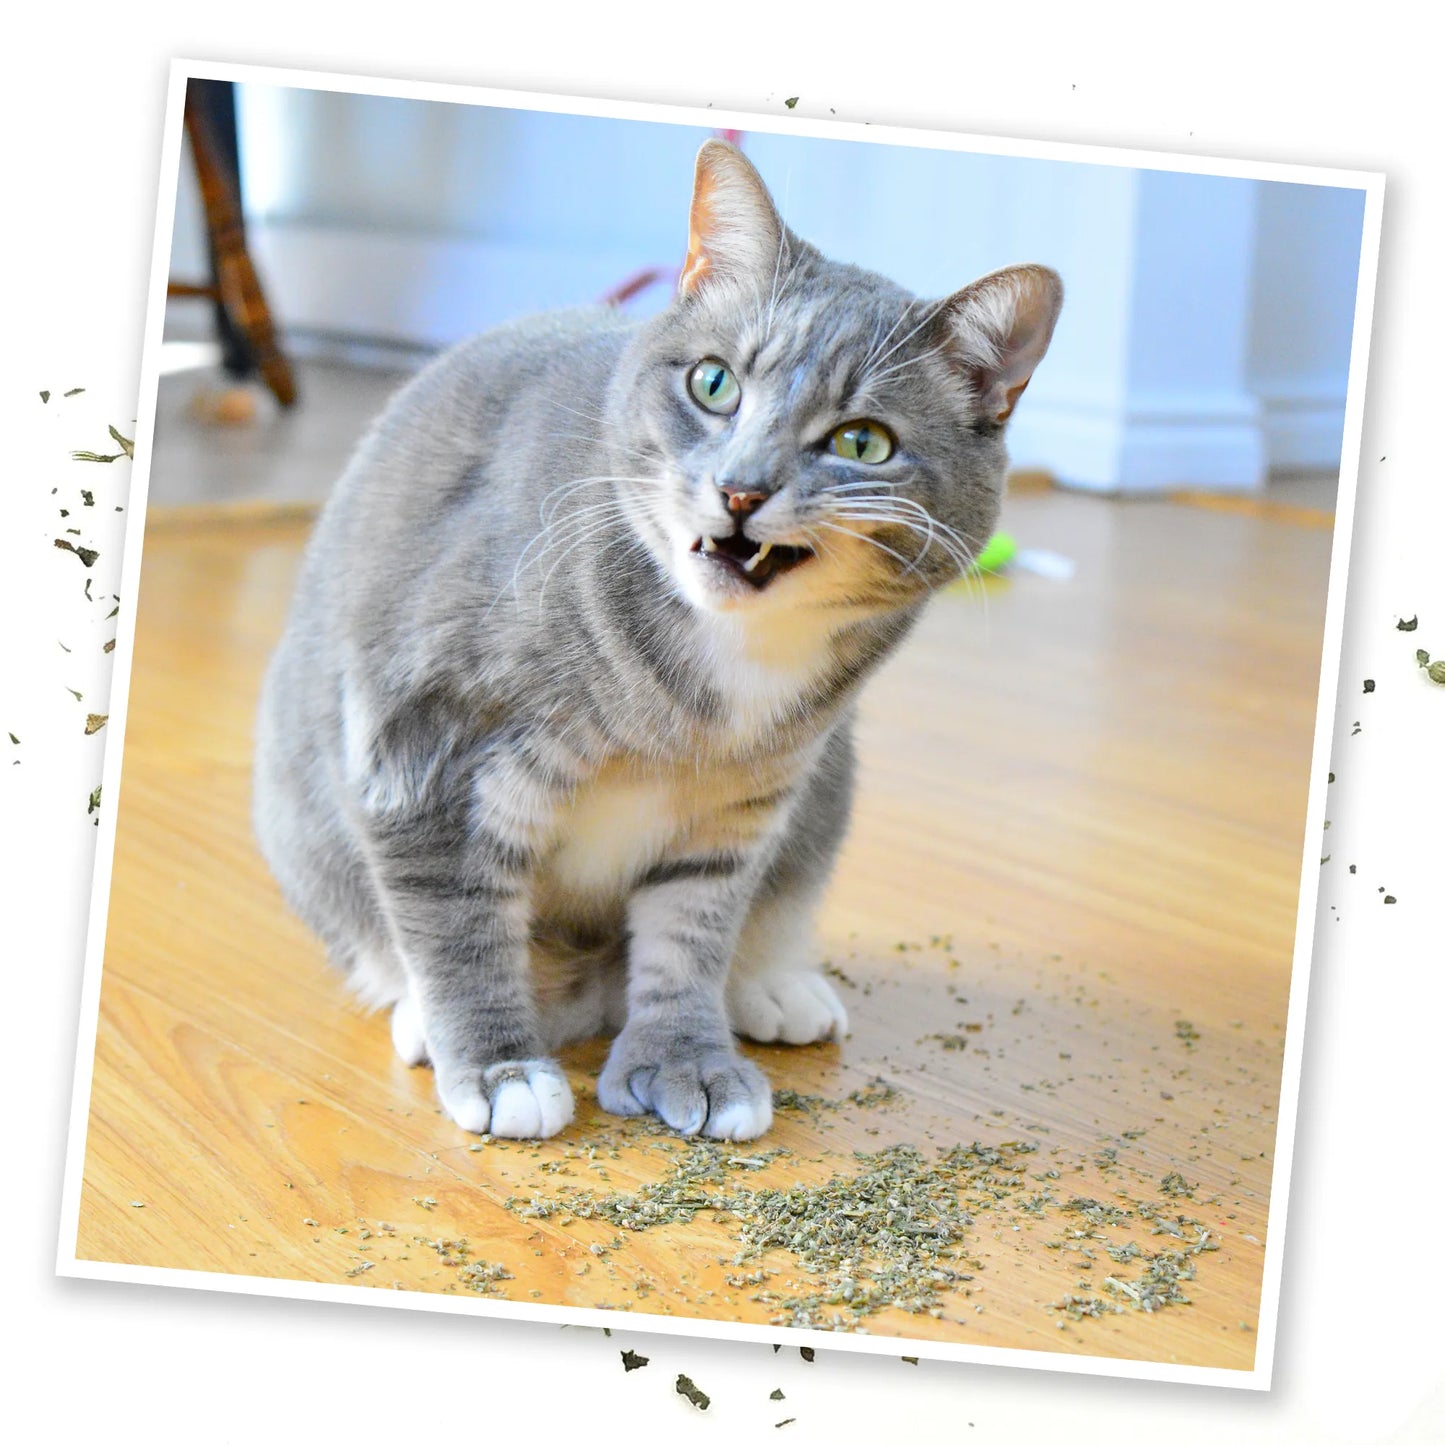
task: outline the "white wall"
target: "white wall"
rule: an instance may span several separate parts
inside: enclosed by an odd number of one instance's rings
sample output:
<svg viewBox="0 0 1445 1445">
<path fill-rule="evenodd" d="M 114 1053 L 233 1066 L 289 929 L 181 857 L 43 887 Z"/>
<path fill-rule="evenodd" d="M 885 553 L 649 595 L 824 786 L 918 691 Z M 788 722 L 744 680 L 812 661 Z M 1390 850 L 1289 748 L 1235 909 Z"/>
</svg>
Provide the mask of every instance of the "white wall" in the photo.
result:
<svg viewBox="0 0 1445 1445">
<path fill-rule="evenodd" d="M 1363 219 L 1357 192 L 1305 185 L 1260 187 L 1248 368 L 1249 382 L 1261 404 L 1269 456 L 1277 466 L 1310 466 L 1318 456 L 1339 452 L 1353 314 L 1350 306 L 1328 302 L 1351 286 L 1357 271 Z"/>
<path fill-rule="evenodd" d="M 1109 491 L 1185 486 L 1254 488 L 1272 465 L 1335 467 L 1338 458 L 1363 203 L 1361 192 L 753 133 L 743 140 L 792 226 L 830 255 L 883 271 L 920 294 L 943 294 L 1000 265 L 1044 261 L 1063 273 L 1069 297 L 1051 351 L 1016 416 L 1010 446 L 1017 464 L 1047 468 L 1071 485 Z M 282 325 L 309 332 L 436 346 L 530 310 L 593 300 L 639 268 L 682 260 L 693 155 L 707 132 L 702 129 L 249 86 L 239 97 L 249 234 Z M 637 303 L 645 310 L 666 302 L 662 286 Z"/>
</svg>

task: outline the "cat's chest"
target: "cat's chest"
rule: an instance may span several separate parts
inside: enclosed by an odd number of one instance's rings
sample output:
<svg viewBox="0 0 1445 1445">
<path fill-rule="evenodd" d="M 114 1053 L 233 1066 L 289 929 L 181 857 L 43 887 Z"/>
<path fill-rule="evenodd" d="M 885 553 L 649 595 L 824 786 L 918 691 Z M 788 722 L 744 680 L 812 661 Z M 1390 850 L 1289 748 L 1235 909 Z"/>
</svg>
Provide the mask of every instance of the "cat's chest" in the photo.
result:
<svg viewBox="0 0 1445 1445">
<path fill-rule="evenodd" d="M 674 840 L 686 832 L 692 807 L 673 780 L 666 777 L 646 777 L 618 768 L 579 785 L 568 805 L 559 811 L 552 825 L 552 844 L 542 866 L 544 892 L 565 896 L 600 897 L 617 893 L 657 860 Z"/>
<path fill-rule="evenodd" d="M 801 760 L 790 755 L 740 762 L 694 760 L 687 765 L 647 769 L 633 759 L 608 768 L 580 785 L 551 821 L 549 840 L 533 882 L 539 912 L 568 912 L 581 902 L 586 912 L 620 903 L 653 864 L 691 851 L 710 852 L 744 846 L 768 822 L 765 812 L 752 806 L 753 800 L 775 794 L 791 781 Z"/>
</svg>

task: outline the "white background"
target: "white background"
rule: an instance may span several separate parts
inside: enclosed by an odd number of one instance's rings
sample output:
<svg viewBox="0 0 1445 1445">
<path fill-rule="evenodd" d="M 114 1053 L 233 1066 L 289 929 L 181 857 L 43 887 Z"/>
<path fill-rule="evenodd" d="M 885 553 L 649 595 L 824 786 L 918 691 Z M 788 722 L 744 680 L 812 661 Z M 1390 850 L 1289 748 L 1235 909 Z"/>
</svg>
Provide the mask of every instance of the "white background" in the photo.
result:
<svg viewBox="0 0 1445 1445">
<path fill-rule="evenodd" d="M 4 118 L 7 313 L 0 406 L 0 955 L 10 1006 L 4 1035 L 7 1415 L 55 1438 L 177 1440 L 491 1438 L 507 1429 L 545 1440 L 578 1430 L 602 1440 L 670 1429 L 679 1437 L 758 1438 L 785 1414 L 798 1417 L 782 1441 L 934 1431 L 970 1441 L 1439 1441 L 1445 1438 L 1445 1330 L 1438 1286 L 1439 1076 L 1445 937 L 1436 888 L 1445 876 L 1439 769 L 1445 764 L 1445 694 L 1416 673 L 1414 647 L 1445 655 L 1445 466 L 1439 429 L 1445 301 L 1438 272 L 1445 221 L 1437 49 L 1416 6 L 1375 3 L 1358 30 L 1294 8 L 1218 3 L 1194 15 L 1146 4 L 973 9 L 899 0 L 884 6 L 538 4 L 517 15 L 474 4 L 323 10 L 256 0 L 239 10 L 183 5 L 30 7 L 11 24 Z M 103 612 L 82 602 L 79 559 L 53 550 L 54 487 L 94 489 L 95 594 L 115 592 L 125 472 L 67 461 L 69 447 L 108 450 L 105 424 L 134 418 L 168 62 L 181 56 L 785 114 L 784 97 L 801 96 L 794 114 L 1387 172 L 1385 226 L 1342 668 L 1320 904 L 1274 1389 L 1267 1395 L 991 1368 L 823 1354 L 809 1367 L 793 1350 L 656 1337 L 604 1340 L 596 1332 L 53 1278 L 57 1222 L 94 838 L 84 810 L 109 730 L 83 738 L 83 712 L 104 711 Z M 704 1415 L 671 1392 L 682 1369 L 714 1397 Z M 618 1344 L 637 1345 L 654 1363 L 624 1377 Z M 1416 634 L 1395 631 L 1400 613 L 1421 617 Z"/>
</svg>

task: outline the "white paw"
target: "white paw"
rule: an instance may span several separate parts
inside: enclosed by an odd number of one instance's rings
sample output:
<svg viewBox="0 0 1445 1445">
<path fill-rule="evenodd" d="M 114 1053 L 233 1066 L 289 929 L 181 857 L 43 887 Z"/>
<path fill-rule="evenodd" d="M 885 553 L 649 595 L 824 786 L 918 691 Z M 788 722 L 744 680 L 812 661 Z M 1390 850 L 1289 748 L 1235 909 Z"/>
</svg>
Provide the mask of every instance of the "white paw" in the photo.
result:
<svg viewBox="0 0 1445 1445">
<path fill-rule="evenodd" d="M 778 970 L 764 973 L 733 975 L 728 984 L 727 999 L 730 1024 L 735 1032 L 755 1041 L 805 1044 L 831 1039 L 841 1040 L 848 1030 L 847 1012 L 830 984 L 817 972 L 810 970 Z"/>
<path fill-rule="evenodd" d="M 413 995 L 409 991 L 393 1008 L 391 1018 L 391 1036 L 396 1053 L 403 1063 L 411 1067 L 425 1063 L 429 1057 L 427 1043 L 418 1008 Z"/>
<path fill-rule="evenodd" d="M 480 1071 L 473 1069 L 437 1070 L 437 1092 L 444 1111 L 458 1125 L 469 1132 L 507 1138 L 536 1139 L 551 1137 L 565 1127 L 573 1118 L 573 1101 L 570 1088 L 555 1062 L 545 1059 L 500 1062 Z"/>
</svg>

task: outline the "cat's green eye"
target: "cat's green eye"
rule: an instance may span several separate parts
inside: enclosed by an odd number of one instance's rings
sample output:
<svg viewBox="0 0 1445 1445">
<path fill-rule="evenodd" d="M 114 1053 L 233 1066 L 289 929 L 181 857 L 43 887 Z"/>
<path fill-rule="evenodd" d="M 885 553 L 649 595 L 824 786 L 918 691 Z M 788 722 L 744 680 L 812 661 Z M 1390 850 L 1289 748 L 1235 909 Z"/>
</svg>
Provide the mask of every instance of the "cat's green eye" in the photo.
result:
<svg viewBox="0 0 1445 1445">
<path fill-rule="evenodd" d="M 832 432 L 829 443 L 830 450 L 847 460 L 876 465 L 886 460 L 893 454 L 894 442 L 888 431 L 877 423 L 862 421 L 849 423 Z"/>
<path fill-rule="evenodd" d="M 739 383 L 730 369 L 716 358 L 705 358 L 694 367 L 688 378 L 689 391 L 698 404 L 710 411 L 722 415 L 730 415 L 737 410 L 741 395 Z"/>
</svg>

